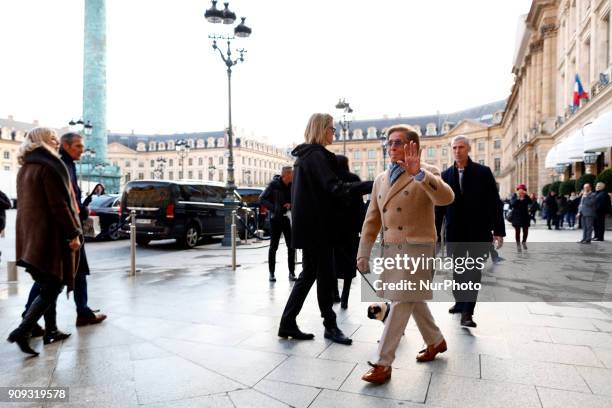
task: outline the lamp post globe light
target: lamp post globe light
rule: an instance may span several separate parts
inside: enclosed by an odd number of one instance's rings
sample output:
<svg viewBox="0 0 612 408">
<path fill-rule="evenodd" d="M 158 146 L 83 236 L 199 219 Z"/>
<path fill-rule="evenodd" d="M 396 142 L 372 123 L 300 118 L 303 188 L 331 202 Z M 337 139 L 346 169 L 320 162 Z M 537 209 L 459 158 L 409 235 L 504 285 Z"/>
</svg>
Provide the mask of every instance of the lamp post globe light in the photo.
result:
<svg viewBox="0 0 612 408">
<path fill-rule="evenodd" d="M 167 160 L 166 158 L 159 156 L 161 157 L 157 157 L 156 162 L 157 165 L 154 171 L 154 178 L 161 179 L 159 180 L 163 179 L 165 167 Z"/>
<path fill-rule="evenodd" d="M 244 62 L 244 55 L 247 51 L 243 48 L 236 49 L 239 57 L 232 59 L 231 42 L 237 38 L 246 38 L 250 36 L 252 32 L 251 28 L 247 27 L 245 23 L 245 17 L 241 17 L 240 23 L 234 27 L 233 34 L 220 35 L 214 34 L 208 36 L 212 41 L 212 48 L 219 53 L 220 57 L 226 68 L 228 84 L 228 126 L 227 130 L 228 144 L 227 185 L 226 183 L 227 194 L 224 200 L 224 208 L 225 228 L 222 246 L 231 246 L 231 233 L 232 211 L 236 209 L 239 204 L 236 198 L 235 191 L 236 187 L 234 175 L 233 138 L 231 91 L 231 80 L 232 68 L 240 62 Z M 218 24 L 231 25 L 235 23 L 236 19 L 236 14 L 229 9 L 229 3 L 225 1 L 223 10 L 217 8 L 217 0 L 212 0 L 212 6 L 205 12 L 204 17 L 209 23 Z M 227 42 L 227 48 L 224 53 L 217 44 L 217 40 L 222 40 Z"/>
<path fill-rule="evenodd" d="M 338 121 L 341 126 L 343 138 L 343 155 L 347 156 L 346 155 L 346 141 L 349 135 L 350 131 L 350 124 L 352 120 L 352 116 L 353 110 L 348 102 L 343 98 L 338 101 L 335 107 L 342 112 L 341 120 Z"/>
<path fill-rule="evenodd" d="M 184 179 L 185 177 L 184 169 L 185 167 L 185 159 L 188 155 L 190 151 L 190 147 L 185 139 L 181 139 L 176 142 L 175 147 L 175 148 L 180 159 L 181 171 L 181 173 L 179 179 Z"/>
</svg>

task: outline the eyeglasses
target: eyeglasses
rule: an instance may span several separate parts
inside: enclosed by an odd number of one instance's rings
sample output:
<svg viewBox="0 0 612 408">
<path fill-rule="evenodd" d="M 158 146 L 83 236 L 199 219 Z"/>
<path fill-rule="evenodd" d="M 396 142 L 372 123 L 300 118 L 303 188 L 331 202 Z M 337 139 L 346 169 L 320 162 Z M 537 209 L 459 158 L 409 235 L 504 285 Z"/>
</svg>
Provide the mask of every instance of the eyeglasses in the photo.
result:
<svg viewBox="0 0 612 408">
<path fill-rule="evenodd" d="M 399 140 L 388 140 L 386 144 L 388 148 L 393 147 L 401 147 L 405 145 L 406 143 L 406 142 Z"/>
<path fill-rule="evenodd" d="M 336 133 L 336 128 L 334 127 L 329 128 L 331 129 L 334 134 Z"/>
</svg>

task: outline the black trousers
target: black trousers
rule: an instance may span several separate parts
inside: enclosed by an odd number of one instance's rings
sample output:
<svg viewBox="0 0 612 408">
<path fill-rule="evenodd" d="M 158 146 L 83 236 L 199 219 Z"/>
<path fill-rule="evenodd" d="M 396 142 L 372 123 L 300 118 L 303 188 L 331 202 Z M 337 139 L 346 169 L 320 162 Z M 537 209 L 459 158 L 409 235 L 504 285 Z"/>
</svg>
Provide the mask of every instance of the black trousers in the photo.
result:
<svg viewBox="0 0 612 408">
<path fill-rule="evenodd" d="M 454 258 L 464 258 L 469 257 L 473 259 L 483 258 L 484 262 L 488 257 L 491 247 L 491 243 L 447 243 L 447 251 L 448 255 Z M 453 295 L 455 299 L 457 307 L 463 314 L 473 315 L 475 308 L 478 295 L 478 290 L 453 290 Z M 461 270 L 455 262 L 456 267 L 453 273 L 453 280 L 460 284 L 464 283 L 473 285 L 481 282 L 482 272 L 482 268 L 476 268 Z"/>
<path fill-rule="evenodd" d="M 295 269 L 295 249 L 292 248 L 291 241 L 291 226 L 288 217 L 282 216 L 279 220 L 275 219 L 271 220 L 271 241 L 268 256 L 269 272 L 274 275 L 276 260 L 276 253 L 278 249 L 281 236 L 281 234 L 284 236 L 288 254 L 288 266 L 290 273 L 294 273 Z"/>
<path fill-rule="evenodd" d="M 556 214 L 554 215 L 547 215 L 547 225 L 548 229 L 553 229 L 550 227 L 554 226 L 556 228 L 554 229 L 559 229 L 559 218 Z"/>
<path fill-rule="evenodd" d="M 605 226 L 605 221 L 606 215 L 604 214 L 602 215 L 596 215 L 594 219 L 594 223 L 593 227 L 594 231 L 594 235 L 597 240 L 602 241 L 604 240 Z"/>
<path fill-rule="evenodd" d="M 280 325 L 284 328 L 293 328 L 297 327 L 296 319 L 299 314 L 309 292 L 316 280 L 317 283 L 317 299 L 322 318 L 324 319 L 323 323 L 326 328 L 331 329 L 336 327 L 336 315 L 332 308 L 333 304 L 334 290 L 336 282 L 333 266 L 333 248 L 304 248 L 302 259 L 303 270 L 294 284 L 292 291 L 287 301 L 282 317 Z"/>
</svg>

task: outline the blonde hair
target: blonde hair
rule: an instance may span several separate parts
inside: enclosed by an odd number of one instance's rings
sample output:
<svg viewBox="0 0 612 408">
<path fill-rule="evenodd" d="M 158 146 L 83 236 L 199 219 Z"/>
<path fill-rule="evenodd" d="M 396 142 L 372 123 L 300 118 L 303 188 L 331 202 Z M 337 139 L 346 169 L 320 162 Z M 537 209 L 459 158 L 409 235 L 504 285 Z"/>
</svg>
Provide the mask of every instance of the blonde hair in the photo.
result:
<svg viewBox="0 0 612 408">
<path fill-rule="evenodd" d="M 54 156 L 58 158 L 60 157 L 59 152 L 48 143 L 54 135 L 57 139 L 57 133 L 52 129 L 44 127 L 39 127 L 31 130 L 27 133 L 19 149 L 18 156 L 18 161 L 22 166 L 25 162 L 25 157 L 37 148 L 42 147 L 49 151 Z"/>
<path fill-rule="evenodd" d="M 307 125 L 304 136 L 305 142 L 309 144 L 313 144 L 326 145 L 328 144 L 325 132 L 327 128 L 333 127 L 333 118 L 331 115 L 323 113 L 314 113 L 310 118 Z"/>
</svg>

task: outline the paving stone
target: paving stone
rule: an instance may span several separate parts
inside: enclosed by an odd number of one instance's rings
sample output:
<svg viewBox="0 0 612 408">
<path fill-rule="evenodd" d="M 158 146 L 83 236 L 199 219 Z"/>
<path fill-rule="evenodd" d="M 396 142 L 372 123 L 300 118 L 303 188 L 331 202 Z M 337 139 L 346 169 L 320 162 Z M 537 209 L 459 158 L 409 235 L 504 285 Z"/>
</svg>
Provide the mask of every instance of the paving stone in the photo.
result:
<svg viewBox="0 0 612 408">
<path fill-rule="evenodd" d="M 355 364 L 319 359 L 315 359 L 291 356 L 267 376 L 266 379 L 323 388 L 333 389 L 337 390 L 346 379 L 355 366 Z"/>
<path fill-rule="evenodd" d="M 254 389 L 274 398 L 293 407 L 300 408 L 304 408 L 308 407 L 320 392 L 319 388 L 305 386 L 275 381 L 263 380 L 255 385 Z"/>
<path fill-rule="evenodd" d="M 513 382 L 530 385 L 535 385 L 566 390 L 584 392 L 591 392 L 574 366 L 561 364 L 534 361 L 530 360 L 502 359 L 494 356 L 482 355 L 481 362 L 482 378 L 491 380 Z"/>
<path fill-rule="evenodd" d="M 606 348 L 592 348 L 593 352 L 595 353 L 597 357 L 603 364 L 606 368 L 611 369 L 612 369 L 612 349 Z"/>
<path fill-rule="evenodd" d="M 598 329 L 605 332 L 612 332 L 612 320 L 605 320 L 591 319 L 590 322 Z"/>
<path fill-rule="evenodd" d="M 244 386 L 223 376 L 177 356 L 134 361 L 135 381 L 139 404 L 185 399 L 240 389 Z"/>
<path fill-rule="evenodd" d="M 612 334 L 599 332 L 591 332 L 579 330 L 557 329 L 547 329 L 553 342 L 562 344 L 583 345 L 593 347 L 612 347 Z"/>
<path fill-rule="evenodd" d="M 201 366 L 228 377 L 246 386 L 253 386 L 278 366 L 282 362 L 287 359 L 286 355 L 275 353 L 218 346 L 177 340 L 161 339 L 155 341 L 156 345 L 167 351 L 171 351 L 180 356 Z"/>
<path fill-rule="evenodd" d="M 519 384 L 486 380 L 481 380 L 434 373 L 427 394 L 427 403 L 448 408 L 459 408 L 468 407 L 472 408 L 487 407 L 522 408 L 535 407 L 539 408 L 540 404 L 535 387 Z"/>
<path fill-rule="evenodd" d="M 338 408 L 370 408 L 374 407 L 379 408 L 423 408 L 423 404 L 415 404 L 407 402 L 403 402 L 387 399 L 378 398 L 365 395 L 342 392 L 324 389 L 309 408 L 327 408 L 331 407 Z"/>
<path fill-rule="evenodd" d="M 235 391 L 228 393 L 228 395 L 236 408 L 259 408 L 263 407 L 270 408 L 287 408 L 291 406 L 252 389 Z"/>
<path fill-rule="evenodd" d="M 543 408 L 612 408 L 612 401 L 609 397 L 590 394 L 545 388 L 541 387 L 537 387 L 537 391 Z"/>
<path fill-rule="evenodd" d="M 242 348 L 259 350 L 298 356 L 307 357 L 316 357 L 329 347 L 332 342 L 317 335 L 313 340 L 304 341 L 300 340 L 286 339 L 279 338 L 276 333 L 269 331 L 255 334 L 249 337 L 238 344 L 237 347 Z"/>
<path fill-rule="evenodd" d="M 384 398 L 422 403 L 425 401 L 428 387 L 432 374 L 429 372 L 403 369 L 398 368 L 393 370 L 391 380 L 382 385 L 376 385 L 363 381 L 361 378 L 371 367 L 365 364 L 359 364 L 351 373 L 339 390 L 342 391 L 356 393 Z"/>
<path fill-rule="evenodd" d="M 528 357 L 536 361 L 540 361 L 567 364 L 600 367 L 603 365 L 589 347 L 583 346 L 569 345 L 549 343 L 534 343 L 524 344 L 514 344 L 511 349 L 512 357 L 518 359 L 524 359 Z"/>
<path fill-rule="evenodd" d="M 170 355 L 170 353 L 156 346 L 151 343 L 146 342 L 144 343 L 129 344 L 130 359 L 135 360 L 139 360 L 153 358 L 165 357 Z"/>
<path fill-rule="evenodd" d="M 165 401 L 165 402 L 140 405 L 140 407 L 147 408 L 165 408 L 169 407 L 176 408 L 199 408 L 203 407 L 210 408 L 236 408 L 227 394 L 222 395 L 215 395 L 170 401 Z"/>
<path fill-rule="evenodd" d="M 528 304 L 528 308 L 532 314 L 548 315 L 562 317 L 594 318 L 597 319 L 608 319 L 612 316 L 600 310 L 588 307 L 560 306 L 551 305 L 539 302 L 537 303 L 532 303 Z"/>
<path fill-rule="evenodd" d="M 577 370 L 587 383 L 591 391 L 595 394 L 612 396 L 612 370 L 603 368 L 585 367 L 576 367 Z"/>
</svg>

